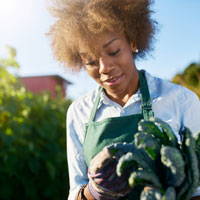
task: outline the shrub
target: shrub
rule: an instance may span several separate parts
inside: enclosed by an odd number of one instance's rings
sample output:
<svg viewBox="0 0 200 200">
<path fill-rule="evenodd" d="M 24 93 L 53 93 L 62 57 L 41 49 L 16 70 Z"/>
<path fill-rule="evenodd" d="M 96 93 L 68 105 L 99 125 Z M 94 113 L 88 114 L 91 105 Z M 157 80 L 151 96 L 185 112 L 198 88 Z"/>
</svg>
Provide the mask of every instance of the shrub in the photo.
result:
<svg viewBox="0 0 200 200">
<path fill-rule="evenodd" d="M 14 76 L 8 72 L 6 64 L 0 58 L 0 72 L 5 72 L 0 74 L 0 159 L 0 199 L 3 200 L 17 199 L 42 200 L 59 200 L 66 199 L 69 187 L 68 182 L 67 161 L 66 156 L 65 125 L 66 111 L 71 102 L 72 101 L 58 97 L 54 99 L 50 98 L 50 95 L 46 93 L 38 95 L 27 92 L 24 88 Z"/>
</svg>

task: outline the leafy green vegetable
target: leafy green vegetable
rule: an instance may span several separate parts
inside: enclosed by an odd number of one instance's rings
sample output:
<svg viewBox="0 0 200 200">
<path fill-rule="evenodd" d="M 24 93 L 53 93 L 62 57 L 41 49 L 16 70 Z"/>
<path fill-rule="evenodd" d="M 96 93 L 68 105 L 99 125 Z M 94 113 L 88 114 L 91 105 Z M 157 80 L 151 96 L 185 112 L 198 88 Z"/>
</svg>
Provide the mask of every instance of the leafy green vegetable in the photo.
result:
<svg viewBox="0 0 200 200">
<path fill-rule="evenodd" d="M 188 178 L 191 178 L 191 181 L 188 181 L 189 185 L 187 192 L 184 194 L 182 198 L 188 200 L 186 199 L 190 199 L 192 195 L 195 191 L 199 184 L 199 170 L 198 159 L 195 151 L 196 147 L 196 142 L 194 138 L 193 139 L 192 134 L 189 129 L 185 127 L 182 131 L 183 137 L 183 141 L 182 150 L 184 154 L 187 161 L 187 167 L 186 165 L 187 170 Z"/>
<path fill-rule="evenodd" d="M 131 173 L 129 179 L 129 185 L 132 187 L 134 187 L 139 184 L 140 185 L 151 185 L 158 188 L 161 188 L 161 184 L 157 176 L 152 172 L 146 170 L 140 169 L 138 169 L 138 170 Z"/>
<path fill-rule="evenodd" d="M 140 132 L 135 134 L 134 139 L 135 144 L 138 148 L 142 148 L 145 149 L 145 150 L 149 156 L 152 160 L 156 160 L 159 155 L 161 146 L 157 139 L 158 138 L 156 138 L 152 135 L 144 132 Z"/>
<path fill-rule="evenodd" d="M 172 187 L 168 187 L 164 195 L 163 195 L 161 200 L 176 200 L 176 192 L 174 188 Z"/>
<path fill-rule="evenodd" d="M 138 132 L 134 136 L 133 143 L 127 144 L 118 144 L 122 150 L 124 145 L 126 150 L 131 149 L 129 145 L 133 146 L 134 151 L 126 151 L 123 155 L 122 153 L 117 166 L 117 174 L 120 176 L 126 173 L 130 173 L 128 180 L 130 187 L 134 189 L 139 187 L 143 187 L 143 191 L 140 190 L 140 200 L 190 200 L 195 190 L 200 183 L 200 133 L 194 138 L 188 128 L 185 128 L 180 131 L 181 139 L 182 139 L 179 143 L 171 127 L 165 122 L 159 119 L 152 119 L 149 121 L 145 120 L 141 120 L 138 125 Z"/>
<path fill-rule="evenodd" d="M 167 185 L 173 186 L 176 187 L 181 185 L 185 178 L 185 163 L 182 156 L 181 151 L 176 148 L 168 146 L 164 146 L 164 144 L 161 148 L 161 161 L 167 169 L 166 170 L 166 176 L 167 174 L 166 181 L 165 179 Z"/>
<path fill-rule="evenodd" d="M 161 200 L 162 196 L 161 192 L 157 189 L 155 188 L 149 187 L 145 187 L 140 196 L 140 200 Z"/>
</svg>

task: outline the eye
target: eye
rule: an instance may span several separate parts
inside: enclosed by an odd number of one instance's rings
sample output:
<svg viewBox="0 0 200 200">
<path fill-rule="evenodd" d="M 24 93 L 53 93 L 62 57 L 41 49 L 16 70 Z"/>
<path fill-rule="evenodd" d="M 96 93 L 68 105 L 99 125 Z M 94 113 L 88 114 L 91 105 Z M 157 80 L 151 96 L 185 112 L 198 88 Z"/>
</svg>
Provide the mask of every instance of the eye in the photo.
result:
<svg viewBox="0 0 200 200">
<path fill-rule="evenodd" d="M 120 51 L 120 49 L 117 50 L 113 52 L 110 52 L 109 54 L 110 56 L 114 56 L 118 54 Z"/>
<path fill-rule="evenodd" d="M 86 62 L 85 65 L 90 66 L 98 66 L 98 61 L 88 61 L 90 62 Z"/>
</svg>

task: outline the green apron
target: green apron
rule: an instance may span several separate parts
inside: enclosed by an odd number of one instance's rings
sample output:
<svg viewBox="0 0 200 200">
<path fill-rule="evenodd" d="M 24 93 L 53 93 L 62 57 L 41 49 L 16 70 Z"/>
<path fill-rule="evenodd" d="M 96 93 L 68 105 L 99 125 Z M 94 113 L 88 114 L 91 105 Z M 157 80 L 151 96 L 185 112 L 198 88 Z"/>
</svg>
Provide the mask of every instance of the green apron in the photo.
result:
<svg viewBox="0 0 200 200">
<path fill-rule="evenodd" d="M 96 112 L 97 110 L 100 99 L 100 95 L 102 90 L 102 88 L 99 89 L 97 96 L 95 100 L 89 120 L 86 126 L 85 139 L 83 145 L 85 160 L 88 167 L 92 158 L 104 148 L 104 147 L 113 143 L 125 142 L 129 143 L 133 141 L 133 135 L 137 132 L 138 122 L 142 119 L 148 120 L 149 118 L 153 117 L 153 113 L 152 108 L 150 96 L 147 83 L 145 76 L 145 72 L 142 70 L 138 71 L 139 75 L 139 84 L 141 95 L 141 99 L 142 103 L 141 104 L 142 112 L 140 113 L 127 116 L 107 118 L 101 121 L 96 122 L 94 121 Z M 124 199 L 137 199 L 130 195 L 132 197 L 121 198 Z"/>
</svg>

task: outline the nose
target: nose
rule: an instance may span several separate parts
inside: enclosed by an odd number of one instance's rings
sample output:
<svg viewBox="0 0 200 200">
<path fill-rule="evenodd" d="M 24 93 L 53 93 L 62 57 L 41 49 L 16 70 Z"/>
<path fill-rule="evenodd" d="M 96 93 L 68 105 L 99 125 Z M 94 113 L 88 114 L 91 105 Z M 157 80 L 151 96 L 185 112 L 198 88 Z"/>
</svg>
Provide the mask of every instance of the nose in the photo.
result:
<svg viewBox="0 0 200 200">
<path fill-rule="evenodd" d="M 102 74 L 107 74 L 111 71 L 113 67 L 111 59 L 110 59 L 106 57 L 103 57 L 99 58 L 99 73 Z"/>
</svg>

